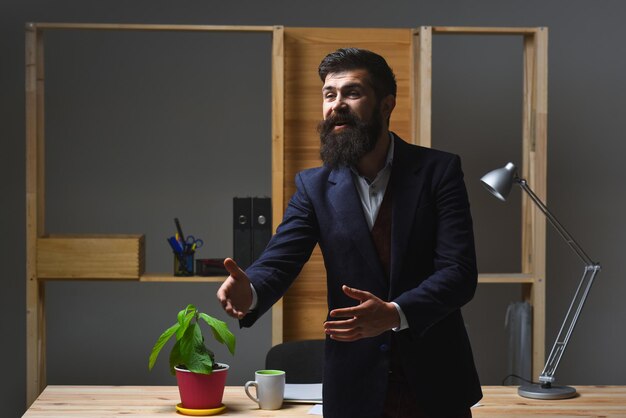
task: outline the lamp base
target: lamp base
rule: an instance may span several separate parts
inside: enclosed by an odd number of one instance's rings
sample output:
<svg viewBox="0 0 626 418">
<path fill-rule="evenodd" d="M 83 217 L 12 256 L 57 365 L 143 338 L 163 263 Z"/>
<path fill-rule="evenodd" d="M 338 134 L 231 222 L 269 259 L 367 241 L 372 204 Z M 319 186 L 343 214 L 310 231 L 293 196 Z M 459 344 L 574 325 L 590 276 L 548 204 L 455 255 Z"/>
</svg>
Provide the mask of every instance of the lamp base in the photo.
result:
<svg viewBox="0 0 626 418">
<path fill-rule="evenodd" d="M 518 388 L 518 394 L 523 397 L 527 398 L 547 400 L 564 399 L 575 397 L 577 393 L 575 388 L 567 386 L 556 386 L 544 387 L 540 384 L 531 384 L 529 385 L 523 385 Z"/>
</svg>

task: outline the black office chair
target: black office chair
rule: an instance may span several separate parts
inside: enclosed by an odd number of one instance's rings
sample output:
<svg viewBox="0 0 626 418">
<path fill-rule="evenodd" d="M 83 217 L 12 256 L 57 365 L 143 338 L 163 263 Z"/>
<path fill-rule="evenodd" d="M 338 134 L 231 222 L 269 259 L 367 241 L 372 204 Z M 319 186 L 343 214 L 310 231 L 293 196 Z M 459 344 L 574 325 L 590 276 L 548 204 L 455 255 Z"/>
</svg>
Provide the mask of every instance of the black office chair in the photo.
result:
<svg viewBox="0 0 626 418">
<path fill-rule="evenodd" d="M 322 383 L 324 360 L 324 340 L 302 340 L 279 344 L 271 348 L 266 355 L 266 369 L 271 369 L 284 370 L 286 373 L 286 383 Z"/>
</svg>

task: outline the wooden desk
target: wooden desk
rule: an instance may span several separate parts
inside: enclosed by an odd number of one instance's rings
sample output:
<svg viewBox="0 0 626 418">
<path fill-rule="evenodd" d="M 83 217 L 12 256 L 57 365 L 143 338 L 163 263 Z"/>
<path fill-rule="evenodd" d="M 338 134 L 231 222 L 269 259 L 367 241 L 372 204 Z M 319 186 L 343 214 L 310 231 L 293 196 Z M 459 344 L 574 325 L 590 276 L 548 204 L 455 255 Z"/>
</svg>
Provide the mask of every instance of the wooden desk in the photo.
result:
<svg viewBox="0 0 626 418">
<path fill-rule="evenodd" d="M 48 386 L 29 409 L 23 417 L 79 417 L 84 418 L 107 417 L 122 415 L 134 417 L 181 417 L 175 410 L 174 405 L 179 402 L 178 389 L 173 386 Z M 626 386 L 577 386 L 580 396 L 572 399 L 552 401 L 545 401 L 526 399 L 518 396 L 516 387 L 483 386 L 484 397 L 480 402 L 480 406 L 473 408 L 473 417 L 523 418 L 553 416 L 564 417 L 626 417 Z M 312 417 L 306 414 L 312 405 L 287 404 L 279 411 L 265 411 L 257 409 L 256 404 L 249 400 L 241 387 L 226 387 L 224 399 L 227 409 L 221 416 L 270 417 Z"/>
</svg>

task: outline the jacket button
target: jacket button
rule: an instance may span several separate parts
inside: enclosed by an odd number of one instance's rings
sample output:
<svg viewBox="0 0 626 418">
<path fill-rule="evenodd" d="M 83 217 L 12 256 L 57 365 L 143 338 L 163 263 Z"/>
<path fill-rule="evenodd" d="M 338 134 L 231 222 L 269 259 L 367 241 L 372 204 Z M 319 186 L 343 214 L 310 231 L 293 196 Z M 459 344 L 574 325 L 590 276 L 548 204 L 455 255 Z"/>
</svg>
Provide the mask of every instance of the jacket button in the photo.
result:
<svg viewBox="0 0 626 418">
<path fill-rule="evenodd" d="M 380 351 L 383 352 L 387 352 L 391 349 L 390 348 L 388 344 L 381 344 L 379 347 Z"/>
</svg>

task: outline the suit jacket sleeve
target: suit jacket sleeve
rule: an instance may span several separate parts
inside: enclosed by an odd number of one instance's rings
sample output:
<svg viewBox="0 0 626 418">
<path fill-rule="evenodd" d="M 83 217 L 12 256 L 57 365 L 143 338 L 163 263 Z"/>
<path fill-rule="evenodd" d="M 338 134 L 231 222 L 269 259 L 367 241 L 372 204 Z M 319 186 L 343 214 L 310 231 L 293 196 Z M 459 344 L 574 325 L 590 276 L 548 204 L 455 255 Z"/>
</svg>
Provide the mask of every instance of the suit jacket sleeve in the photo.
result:
<svg viewBox="0 0 626 418">
<path fill-rule="evenodd" d="M 249 327 L 275 303 L 280 299 L 301 271 L 302 267 L 308 260 L 319 238 L 319 229 L 315 213 L 304 184 L 301 172 L 296 177 L 296 191 L 289 203 L 284 215 L 283 220 L 262 254 L 246 271 L 257 293 L 258 299 L 257 307 L 246 315 L 240 322 L 240 326 Z"/>
<path fill-rule="evenodd" d="M 459 156 L 454 156 L 443 170 L 441 175 L 433 177 L 433 206 L 436 232 L 433 249 L 433 272 L 415 287 L 399 295 L 394 301 L 400 306 L 407 318 L 411 333 L 419 337 L 433 325 L 471 300 L 477 286 L 477 272 L 472 222 L 467 193 L 464 182 Z M 419 234 L 419 224 L 415 231 Z"/>
</svg>

